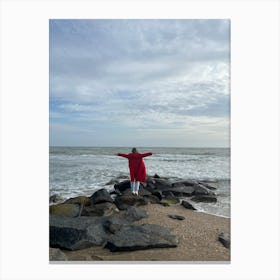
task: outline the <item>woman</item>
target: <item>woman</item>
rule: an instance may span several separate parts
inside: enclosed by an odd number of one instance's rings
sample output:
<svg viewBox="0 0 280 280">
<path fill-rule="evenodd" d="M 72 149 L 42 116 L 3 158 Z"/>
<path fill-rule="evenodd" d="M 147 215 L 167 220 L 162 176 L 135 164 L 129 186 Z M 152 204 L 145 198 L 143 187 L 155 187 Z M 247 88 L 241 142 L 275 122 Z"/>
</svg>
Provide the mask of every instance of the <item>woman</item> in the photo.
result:
<svg viewBox="0 0 280 280">
<path fill-rule="evenodd" d="M 142 154 L 138 152 L 136 148 L 133 148 L 131 153 L 127 154 L 118 153 L 117 155 L 120 156 L 127 158 L 129 162 L 130 177 L 131 183 L 131 188 L 132 194 L 134 194 L 138 195 L 139 188 L 140 184 L 140 182 L 145 182 L 146 180 L 146 168 L 143 159 L 145 157 L 150 156 L 153 154 L 151 152 Z"/>
</svg>

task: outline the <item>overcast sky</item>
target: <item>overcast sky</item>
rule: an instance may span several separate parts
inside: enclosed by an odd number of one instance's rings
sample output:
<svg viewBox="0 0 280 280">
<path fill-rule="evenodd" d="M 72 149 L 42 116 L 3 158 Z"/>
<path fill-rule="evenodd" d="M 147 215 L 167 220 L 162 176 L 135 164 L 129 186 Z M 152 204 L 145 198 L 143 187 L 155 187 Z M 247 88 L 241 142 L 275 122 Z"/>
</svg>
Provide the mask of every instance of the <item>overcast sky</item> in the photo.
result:
<svg viewBox="0 0 280 280">
<path fill-rule="evenodd" d="M 79 146 L 131 146 L 225 147 L 229 147 L 230 113 L 229 109 L 230 97 L 229 78 L 230 56 L 230 20 L 50 20 L 50 145 Z"/>
</svg>

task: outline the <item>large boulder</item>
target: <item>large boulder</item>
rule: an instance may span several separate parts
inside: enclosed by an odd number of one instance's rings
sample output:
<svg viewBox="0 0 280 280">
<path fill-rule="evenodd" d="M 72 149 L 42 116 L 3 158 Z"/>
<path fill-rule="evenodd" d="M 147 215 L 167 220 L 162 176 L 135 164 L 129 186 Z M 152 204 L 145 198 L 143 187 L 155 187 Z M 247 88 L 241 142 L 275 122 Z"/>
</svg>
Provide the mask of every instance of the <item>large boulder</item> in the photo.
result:
<svg viewBox="0 0 280 280">
<path fill-rule="evenodd" d="M 108 202 L 113 203 L 113 199 L 111 198 L 110 194 L 107 190 L 103 188 L 104 189 L 99 189 L 98 191 L 94 192 L 90 198 L 91 205 L 97 204 L 100 203 Z"/>
<path fill-rule="evenodd" d="M 127 180 L 120 182 L 114 185 L 114 189 L 118 192 L 122 193 L 126 190 L 131 188 L 130 181 L 131 180 Z"/>
<path fill-rule="evenodd" d="M 114 202 L 120 211 L 121 210 L 125 210 L 130 206 L 135 206 L 146 205 L 147 203 L 147 201 L 143 198 L 141 196 L 131 195 L 122 195 L 116 197 Z"/>
<path fill-rule="evenodd" d="M 83 207 L 81 204 L 71 204 L 61 203 L 63 204 L 58 204 L 49 206 L 49 213 L 52 215 L 57 215 L 69 217 L 77 217 L 81 214 Z"/>
<path fill-rule="evenodd" d="M 50 215 L 50 247 L 56 247 L 71 250 L 77 250 L 86 248 L 90 247 L 94 245 L 103 245 L 108 239 L 108 234 L 105 230 L 103 226 L 103 217 L 87 217 L 71 218 L 59 216 Z"/>
<path fill-rule="evenodd" d="M 151 188 L 155 190 L 163 191 L 170 190 L 172 187 L 171 181 L 170 183 L 167 179 L 158 178 L 160 179 L 156 178 L 152 178 L 154 179 L 147 184 L 150 188 Z"/>
<path fill-rule="evenodd" d="M 64 203 L 67 204 L 77 204 L 75 203 L 82 204 L 84 206 L 89 206 L 90 204 L 90 199 L 86 196 L 79 196 L 77 197 L 71 198 L 66 200 Z"/>
<path fill-rule="evenodd" d="M 179 197 L 186 196 L 192 196 L 194 192 L 194 187 L 192 186 L 186 186 L 182 184 L 177 184 L 172 188 L 171 192 L 176 196 L 181 196 Z"/>
<path fill-rule="evenodd" d="M 148 217 L 147 212 L 143 209 L 137 207 L 131 206 L 130 206 L 124 214 L 123 216 L 126 221 L 131 222 L 137 221 Z"/>
<path fill-rule="evenodd" d="M 197 184 L 193 186 L 194 190 L 193 195 L 197 196 L 204 195 L 210 195 L 214 196 L 215 194 L 214 192 L 208 189 L 204 186 L 199 184 Z"/>
<path fill-rule="evenodd" d="M 92 205 L 93 206 L 84 207 L 82 211 L 81 216 L 109 216 L 118 213 L 119 211 L 115 204 L 113 203 L 107 202 L 103 202 L 105 203 L 100 203 Z"/>
<path fill-rule="evenodd" d="M 170 233 L 170 229 L 159 225 L 151 224 L 146 224 L 142 225 L 129 225 L 121 227 L 109 240 L 104 247 L 107 248 L 112 252 L 123 251 L 130 251 L 147 249 L 154 248 L 163 248 L 176 247 L 178 243 L 178 238 Z"/>
<path fill-rule="evenodd" d="M 100 246 L 105 244 L 110 239 L 112 234 L 120 228 L 140 219 L 147 217 L 146 211 L 131 207 L 124 213 L 107 217 L 85 217 L 83 216 L 75 218 L 64 217 L 62 216 L 50 215 L 50 247 L 61 248 L 69 250 L 78 250 L 90 247 L 96 245 Z"/>
</svg>

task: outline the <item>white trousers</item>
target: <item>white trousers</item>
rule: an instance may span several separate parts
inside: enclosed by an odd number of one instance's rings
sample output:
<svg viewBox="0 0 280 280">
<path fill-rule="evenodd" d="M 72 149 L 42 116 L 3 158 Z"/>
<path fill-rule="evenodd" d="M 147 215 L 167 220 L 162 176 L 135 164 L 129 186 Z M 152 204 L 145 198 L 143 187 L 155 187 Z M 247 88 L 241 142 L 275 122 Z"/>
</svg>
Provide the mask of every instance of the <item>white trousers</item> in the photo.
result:
<svg viewBox="0 0 280 280">
<path fill-rule="evenodd" d="M 140 185 L 140 182 L 138 181 L 131 181 L 131 191 L 133 192 L 137 192 L 138 193 Z"/>
</svg>

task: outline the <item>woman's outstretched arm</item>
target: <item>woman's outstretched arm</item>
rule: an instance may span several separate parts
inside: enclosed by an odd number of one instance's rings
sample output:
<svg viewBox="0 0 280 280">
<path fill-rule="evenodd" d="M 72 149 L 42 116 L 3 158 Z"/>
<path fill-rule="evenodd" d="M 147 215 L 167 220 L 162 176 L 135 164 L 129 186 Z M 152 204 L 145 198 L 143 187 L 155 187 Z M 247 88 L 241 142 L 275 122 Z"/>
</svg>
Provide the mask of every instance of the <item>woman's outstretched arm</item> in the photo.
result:
<svg viewBox="0 0 280 280">
<path fill-rule="evenodd" d="M 145 157 L 150 156 L 154 153 L 148 152 L 150 153 L 144 153 L 140 155 L 143 157 Z"/>
<path fill-rule="evenodd" d="M 115 155 L 123 157 L 128 158 L 128 154 L 118 153 Z"/>
</svg>

